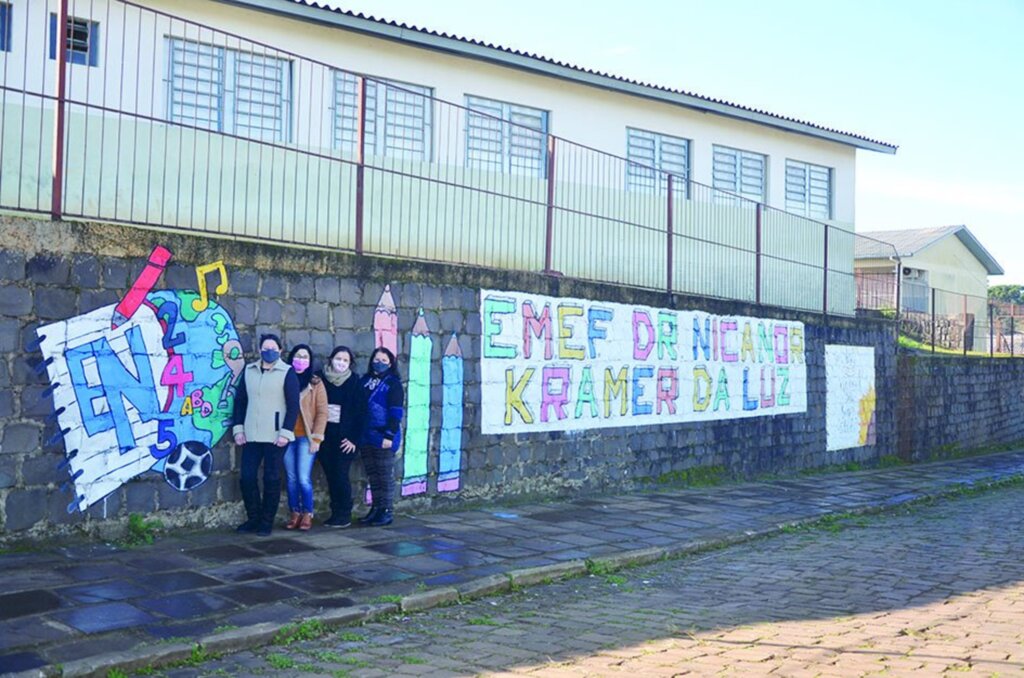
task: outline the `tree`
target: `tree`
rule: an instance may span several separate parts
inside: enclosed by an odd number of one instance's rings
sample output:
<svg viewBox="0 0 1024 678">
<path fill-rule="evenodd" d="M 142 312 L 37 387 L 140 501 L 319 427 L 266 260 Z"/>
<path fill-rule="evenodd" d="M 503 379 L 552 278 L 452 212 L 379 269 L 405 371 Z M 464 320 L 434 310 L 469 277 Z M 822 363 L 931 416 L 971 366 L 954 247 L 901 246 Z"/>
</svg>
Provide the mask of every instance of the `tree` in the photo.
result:
<svg viewBox="0 0 1024 678">
<path fill-rule="evenodd" d="M 1015 304 L 1024 304 L 1024 285 L 1009 284 L 1007 285 L 996 285 L 988 288 L 988 296 L 989 300 Z"/>
</svg>

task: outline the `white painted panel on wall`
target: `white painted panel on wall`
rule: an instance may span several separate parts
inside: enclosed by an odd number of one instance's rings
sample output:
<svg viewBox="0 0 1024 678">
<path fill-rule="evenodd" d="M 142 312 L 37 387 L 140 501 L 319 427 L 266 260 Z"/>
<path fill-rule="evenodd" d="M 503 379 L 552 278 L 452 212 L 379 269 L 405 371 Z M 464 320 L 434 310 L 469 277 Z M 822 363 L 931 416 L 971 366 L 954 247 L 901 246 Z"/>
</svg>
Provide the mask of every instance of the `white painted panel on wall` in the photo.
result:
<svg viewBox="0 0 1024 678">
<path fill-rule="evenodd" d="M 485 434 L 573 430 L 708 421 L 806 412 L 807 400 L 804 325 L 796 321 L 710 314 L 702 311 L 680 310 L 501 291 L 481 290 L 482 351 L 481 356 L 482 429 Z"/>
<path fill-rule="evenodd" d="M 874 444 L 876 427 L 875 419 L 876 413 L 875 371 L 874 348 L 838 345 L 826 345 L 825 359 L 826 375 L 826 412 L 827 450 L 832 451 Z"/>
</svg>

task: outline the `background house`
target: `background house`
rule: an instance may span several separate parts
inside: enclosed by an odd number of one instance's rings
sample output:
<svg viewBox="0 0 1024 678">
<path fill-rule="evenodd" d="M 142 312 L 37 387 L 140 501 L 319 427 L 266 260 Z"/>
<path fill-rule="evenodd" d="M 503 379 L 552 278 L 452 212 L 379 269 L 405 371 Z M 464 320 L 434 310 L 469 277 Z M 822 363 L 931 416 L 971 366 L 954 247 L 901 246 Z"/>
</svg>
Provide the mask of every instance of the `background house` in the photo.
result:
<svg viewBox="0 0 1024 678">
<path fill-rule="evenodd" d="M 881 231 L 868 233 L 875 240 L 891 244 L 898 254 L 900 308 L 910 316 L 921 314 L 960 318 L 961 327 L 969 327 L 974 344 L 987 350 L 988 275 L 1002 275 L 1005 271 L 964 224 L 936 228 Z M 856 244 L 855 259 L 859 307 L 895 309 L 897 262 L 873 241 L 865 239 Z"/>
<path fill-rule="evenodd" d="M 684 91 L 644 84 L 488 44 L 292 0 L 151 0 L 140 5 L 113 0 L 69 0 L 66 30 L 66 84 L 57 87 L 58 0 L 0 2 L 0 70 L 4 84 L 0 207 L 51 212 L 55 90 L 65 97 L 59 204 L 62 215 L 204 231 L 216 234 L 522 270 L 553 270 L 572 277 L 846 314 L 853 314 L 854 171 L 857 150 L 896 152 L 891 144 Z"/>
</svg>

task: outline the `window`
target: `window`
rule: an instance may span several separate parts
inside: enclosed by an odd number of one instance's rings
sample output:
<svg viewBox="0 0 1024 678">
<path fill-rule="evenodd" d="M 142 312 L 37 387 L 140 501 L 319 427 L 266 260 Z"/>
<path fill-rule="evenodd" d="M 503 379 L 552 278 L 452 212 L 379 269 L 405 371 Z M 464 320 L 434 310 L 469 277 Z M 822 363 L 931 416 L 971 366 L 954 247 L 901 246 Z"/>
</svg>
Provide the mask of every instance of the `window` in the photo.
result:
<svg viewBox="0 0 1024 678">
<path fill-rule="evenodd" d="M 690 166 L 689 154 L 690 140 L 631 128 L 627 128 L 627 188 L 631 190 L 654 190 L 657 182 L 659 191 L 665 190 L 667 183 L 666 173 L 673 174 L 673 190 L 685 193 L 687 189 Z"/>
<path fill-rule="evenodd" d="M 727 191 L 758 202 L 764 202 L 766 194 L 766 173 L 767 157 L 764 155 L 722 146 L 714 145 L 713 150 L 713 188 Z"/>
<path fill-rule="evenodd" d="M 786 211 L 813 218 L 832 219 L 832 168 L 786 159 Z"/>
<path fill-rule="evenodd" d="M 169 120 L 192 126 L 267 141 L 283 142 L 288 140 L 290 127 L 290 63 L 282 59 L 177 39 L 170 39 Z"/>
<path fill-rule="evenodd" d="M 11 24 L 12 20 L 12 7 L 10 3 L 0 2 L 0 51 L 4 52 L 8 52 L 12 51 L 12 28 Z"/>
<path fill-rule="evenodd" d="M 466 147 L 467 167 L 498 172 L 546 177 L 548 120 L 548 111 L 471 96 L 467 96 Z"/>
<path fill-rule="evenodd" d="M 399 82 L 366 80 L 366 123 L 364 147 L 366 154 L 404 159 L 428 161 L 432 158 L 432 88 Z M 333 142 L 335 148 L 354 153 L 356 148 L 358 125 L 358 77 L 349 73 L 335 72 L 334 91 L 335 108 Z"/>
<path fill-rule="evenodd" d="M 89 20 L 68 16 L 65 34 L 65 43 L 66 55 L 68 63 L 94 66 L 98 66 L 99 32 L 99 23 Z M 49 58 L 56 59 L 58 15 L 51 12 L 50 17 L 49 35 L 50 39 Z"/>
</svg>

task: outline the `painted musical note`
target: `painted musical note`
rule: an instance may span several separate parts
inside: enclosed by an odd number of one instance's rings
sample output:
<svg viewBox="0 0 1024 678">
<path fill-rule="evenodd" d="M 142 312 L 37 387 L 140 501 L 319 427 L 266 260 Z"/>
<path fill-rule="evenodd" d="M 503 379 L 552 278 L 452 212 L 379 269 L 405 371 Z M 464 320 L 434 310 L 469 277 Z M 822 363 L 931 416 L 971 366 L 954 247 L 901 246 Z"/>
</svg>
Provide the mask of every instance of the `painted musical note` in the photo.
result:
<svg viewBox="0 0 1024 678">
<path fill-rule="evenodd" d="M 206 277 L 209 273 L 219 272 L 220 276 L 220 281 L 214 291 L 218 295 L 225 294 L 228 290 L 228 282 L 226 270 L 223 261 L 220 260 L 213 263 L 196 267 L 196 271 L 198 283 L 199 298 L 192 301 L 192 309 L 197 312 L 201 312 L 207 309 L 209 305 L 209 298 Z"/>
</svg>

